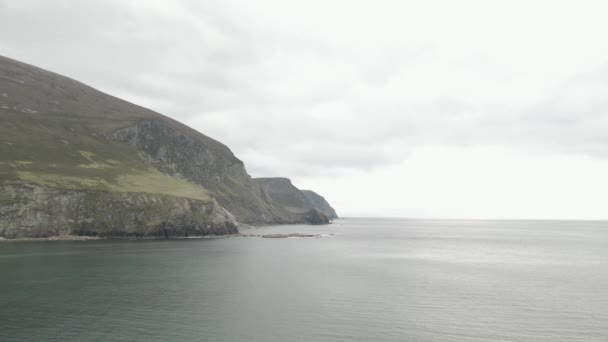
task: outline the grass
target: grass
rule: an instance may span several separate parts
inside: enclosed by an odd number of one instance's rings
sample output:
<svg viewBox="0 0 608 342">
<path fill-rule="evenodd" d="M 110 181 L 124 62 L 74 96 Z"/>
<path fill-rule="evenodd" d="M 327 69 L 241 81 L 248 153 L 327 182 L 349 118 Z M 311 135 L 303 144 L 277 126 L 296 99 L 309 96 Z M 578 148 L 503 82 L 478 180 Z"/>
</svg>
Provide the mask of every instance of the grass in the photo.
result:
<svg viewBox="0 0 608 342">
<path fill-rule="evenodd" d="M 104 190 L 108 191 L 111 190 L 111 186 L 109 182 L 101 178 L 89 178 L 63 175 L 59 174 L 25 171 L 17 171 L 17 178 L 24 181 L 50 187 L 65 189 L 83 189 Z"/>
<path fill-rule="evenodd" d="M 8 203 L 12 201 L 11 196 L 7 194 L 3 193 L 0 193 L 0 203 Z"/>
<path fill-rule="evenodd" d="M 79 118 L 73 121 L 69 118 L 38 114 L 14 113 L 0 110 L 0 180 L 19 180 L 46 186 L 65 189 L 85 189 L 121 192 L 138 192 L 169 195 L 206 201 L 210 200 L 207 190 L 199 185 L 163 174 L 152 167 L 138 156 L 137 151 L 126 144 L 109 142 L 103 134 L 118 128 L 129 126 L 135 122 L 123 121 L 110 122 L 106 120 L 93 118 Z"/>
<path fill-rule="evenodd" d="M 210 219 L 208 215 L 202 213 L 197 211 L 193 212 L 194 217 L 199 220 L 203 222 L 209 222 Z"/>
<path fill-rule="evenodd" d="M 82 156 L 88 160 L 93 163 L 92 157 L 95 156 L 95 153 L 94 153 L 87 151 L 78 150 L 78 153 Z"/>
<path fill-rule="evenodd" d="M 130 174 L 119 176 L 116 184 L 112 185 L 112 191 L 127 192 L 140 192 L 171 195 L 177 197 L 189 198 L 204 201 L 210 201 L 211 199 L 206 189 L 199 185 L 187 181 L 172 177 L 167 176 L 154 169 L 150 168 L 147 172 L 135 174 Z"/>
<path fill-rule="evenodd" d="M 295 213 L 300 214 L 305 212 L 311 209 L 307 208 L 302 208 L 298 207 L 284 206 L 284 208 L 288 211 L 292 213 Z"/>
</svg>

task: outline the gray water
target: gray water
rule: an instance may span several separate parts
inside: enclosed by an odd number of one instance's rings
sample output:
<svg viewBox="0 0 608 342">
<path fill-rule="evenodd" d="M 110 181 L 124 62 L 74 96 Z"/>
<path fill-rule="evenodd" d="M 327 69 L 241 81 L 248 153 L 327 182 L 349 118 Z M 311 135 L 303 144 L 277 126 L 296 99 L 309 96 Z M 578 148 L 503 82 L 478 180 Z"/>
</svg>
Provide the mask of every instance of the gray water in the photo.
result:
<svg viewBox="0 0 608 342">
<path fill-rule="evenodd" d="M 0 341 L 389 341 L 608 341 L 608 222 L 383 220 L 345 219 L 327 227 L 293 226 L 267 227 L 243 231 L 249 234 L 288 232 L 331 234 L 320 238 L 271 239 L 251 238 L 157 241 L 0 242 Z"/>
</svg>

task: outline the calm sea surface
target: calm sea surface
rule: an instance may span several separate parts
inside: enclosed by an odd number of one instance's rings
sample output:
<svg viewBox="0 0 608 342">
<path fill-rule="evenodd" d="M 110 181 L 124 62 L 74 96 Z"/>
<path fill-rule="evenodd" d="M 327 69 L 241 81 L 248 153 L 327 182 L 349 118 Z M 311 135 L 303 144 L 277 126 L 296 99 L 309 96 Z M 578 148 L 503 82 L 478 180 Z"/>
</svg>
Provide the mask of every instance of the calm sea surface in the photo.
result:
<svg viewBox="0 0 608 342">
<path fill-rule="evenodd" d="M 0 242 L 0 341 L 422 341 L 608 341 L 608 222 L 496 221 L 459 221 L 343 219 L 330 226 L 293 226 L 267 227 L 242 231 L 247 234 L 286 232 L 333 234 L 319 238 L 266 239 L 246 238 L 158 241 Z"/>
</svg>

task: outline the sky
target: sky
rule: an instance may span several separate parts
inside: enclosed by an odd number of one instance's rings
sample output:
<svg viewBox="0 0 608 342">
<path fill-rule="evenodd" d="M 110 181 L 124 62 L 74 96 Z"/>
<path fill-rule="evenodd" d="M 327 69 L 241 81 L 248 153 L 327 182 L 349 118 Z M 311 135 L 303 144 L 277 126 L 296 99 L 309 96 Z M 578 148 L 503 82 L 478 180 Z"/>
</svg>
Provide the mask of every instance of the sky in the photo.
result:
<svg viewBox="0 0 608 342">
<path fill-rule="evenodd" d="M 170 116 L 228 145 L 253 177 L 286 176 L 299 188 L 312 189 L 326 197 L 342 216 L 368 216 L 434 218 L 574 219 L 608 219 L 608 45 L 606 41 L 608 4 L 604 1 L 465 1 L 387 1 L 288 0 L 158 1 L 144 0 L 64 1 L 0 0 L 0 54 L 69 76 L 111 94 Z"/>
</svg>

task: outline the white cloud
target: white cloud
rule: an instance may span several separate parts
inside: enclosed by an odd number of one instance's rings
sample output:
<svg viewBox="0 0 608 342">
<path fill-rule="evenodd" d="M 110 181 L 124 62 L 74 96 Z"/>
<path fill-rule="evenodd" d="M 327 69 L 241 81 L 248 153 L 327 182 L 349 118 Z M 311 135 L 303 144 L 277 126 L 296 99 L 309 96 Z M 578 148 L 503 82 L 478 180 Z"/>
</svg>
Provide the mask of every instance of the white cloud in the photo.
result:
<svg viewBox="0 0 608 342">
<path fill-rule="evenodd" d="M 480 218 L 501 219 L 508 218 L 531 219 L 606 219 L 605 208 L 608 184 L 605 180 L 608 169 L 608 161 L 578 156 L 548 155 L 543 156 L 523 154 L 516 150 L 497 147 L 476 148 L 427 147 L 418 149 L 404 162 L 370 172 L 357 171 L 337 177 L 322 179 L 302 177 L 295 180 L 296 185 L 303 187 L 321 186 L 325 190 L 325 194 L 339 208 L 344 208 L 342 215 L 351 216 L 379 216 L 445 218 Z"/>
</svg>

